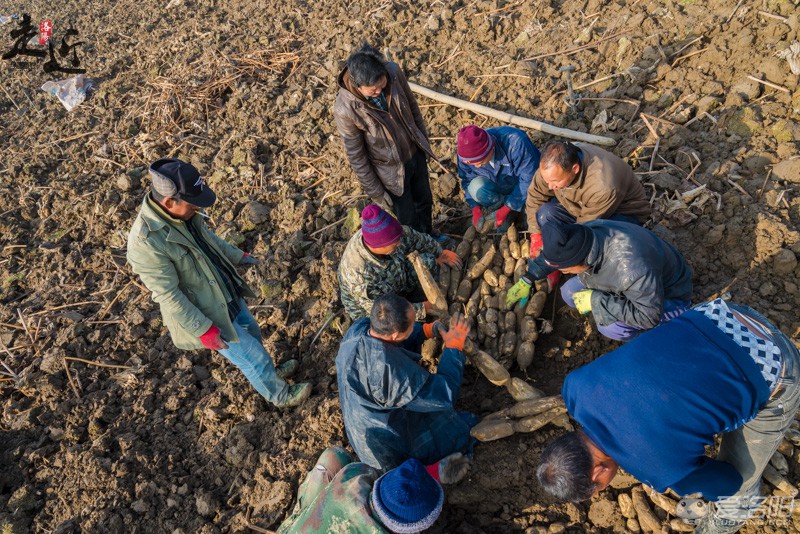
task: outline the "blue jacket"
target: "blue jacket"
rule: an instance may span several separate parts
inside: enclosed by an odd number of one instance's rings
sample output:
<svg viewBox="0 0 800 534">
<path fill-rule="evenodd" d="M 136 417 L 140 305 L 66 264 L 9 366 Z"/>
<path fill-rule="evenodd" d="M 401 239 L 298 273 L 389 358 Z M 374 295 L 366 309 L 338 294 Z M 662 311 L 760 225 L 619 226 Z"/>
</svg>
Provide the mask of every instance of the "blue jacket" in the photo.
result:
<svg viewBox="0 0 800 534">
<path fill-rule="evenodd" d="M 465 163 L 458 156 L 458 171 L 466 201 L 471 208 L 478 205 L 468 192 L 468 185 L 475 177 L 483 177 L 497 184 L 498 188 L 506 197 L 504 204 L 513 211 L 521 211 L 526 202 L 528 189 L 535 173 L 539 167 L 540 153 L 525 132 L 513 127 L 504 126 L 485 129 L 492 137 L 495 144 L 495 150 L 492 160 L 494 166 L 487 164 L 479 168 Z"/>
<path fill-rule="evenodd" d="M 749 354 L 700 312 L 690 310 L 677 318 L 639 336 L 621 347 L 574 371 L 566 377 L 562 392 L 568 410 L 592 442 L 634 477 L 663 493 L 669 487 L 681 495 L 699 492 L 711 500 L 736 494 L 742 483 L 742 477 L 731 464 L 706 457 L 704 447 L 712 443 L 716 434 L 736 429 L 754 417 L 769 398 L 769 389 L 756 364 Z"/>
<path fill-rule="evenodd" d="M 629 223 L 607 220 L 598 220 L 582 223 L 593 231 L 594 241 L 587 260 L 591 269 L 578 275 L 581 281 L 587 288 L 592 289 L 591 310 L 597 324 L 606 325 L 619 321 L 643 329 L 649 329 L 658 325 L 662 317 L 666 300 L 679 300 L 689 304 L 692 297 L 692 271 L 678 250 L 645 228 Z"/>
<path fill-rule="evenodd" d="M 432 374 L 418 364 L 421 357 L 419 353 L 424 336 L 420 322 L 416 323 L 411 337 L 398 346 L 383 341 L 369 335 L 370 322 L 367 317 L 356 321 L 344 336 L 336 360 L 337 378 L 345 428 L 350 443 L 361 461 L 375 468 L 385 471 L 393 468 L 410 458 L 415 458 L 428 465 L 434 463 L 449 454 L 459 451 L 465 452 L 473 445 L 469 434 L 470 426 L 453 407 L 460 389 L 464 363 L 463 352 L 447 347 L 442 353 L 436 374 Z"/>
</svg>

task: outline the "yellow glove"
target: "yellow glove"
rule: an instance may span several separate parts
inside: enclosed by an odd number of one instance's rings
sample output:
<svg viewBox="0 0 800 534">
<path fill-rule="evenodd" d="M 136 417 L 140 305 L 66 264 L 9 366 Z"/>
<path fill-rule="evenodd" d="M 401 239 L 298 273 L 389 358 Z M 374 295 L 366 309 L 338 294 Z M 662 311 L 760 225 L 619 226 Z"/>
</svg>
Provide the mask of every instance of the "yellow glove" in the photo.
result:
<svg viewBox="0 0 800 534">
<path fill-rule="evenodd" d="M 582 314 L 588 314 L 591 310 L 591 297 L 594 290 L 583 290 L 573 294 L 573 301 L 578 311 Z"/>
</svg>

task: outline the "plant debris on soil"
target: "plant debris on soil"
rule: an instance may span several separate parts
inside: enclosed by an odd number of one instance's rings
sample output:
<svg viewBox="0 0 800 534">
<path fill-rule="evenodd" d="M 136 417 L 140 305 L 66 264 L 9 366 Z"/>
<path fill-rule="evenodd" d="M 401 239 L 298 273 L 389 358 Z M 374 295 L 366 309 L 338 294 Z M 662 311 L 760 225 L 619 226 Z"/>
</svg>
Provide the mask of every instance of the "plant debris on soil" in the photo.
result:
<svg viewBox="0 0 800 534">
<path fill-rule="evenodd" d="M 695 271 L 694 302 L 721 295 L 758 309 L 795 341 L 800 333 L 800 232 L 800 96 L 796 44 L 800 39 L 798 0 L 716 1 L 599 0 L 313 1 L 214 2 L 201 0 L 2 3 L 0 15 L 28 12 L 34 22 L 51 19 L 56 47 L 70 24 L 79 31 L 77 54 L 95 89 L 70 113 L 40 86 L 70 75 L 43 72 L 44 58 L 21 56 L 0 62 L 0 332 L 2 427 L 0 450 L 0 527 L 5 532 L 247 532 L 251 527 L 274 530 L 291 509 L 298 486 L 322 450 L 334 445 L 346 446 L 333 363 L 342 331 L 335 272 L 342 252 L 367 200 L 346 161 L 332 118 L 337 75 L 348 54 L 364 40 L 382 48 L 418 85 L 504 111 L 617 140 L 612 151 L 629 162 L 651 196 L 654 212 L 647 226 L 681 250 Z M 197 165 L 219 197 L 209 224 L 219 235 L 263 260 L 244 275 L 261 297 L 250 303 L 275 361 L 298 358 L 303 366 L 296 380 L 313 382 L 313 397 L 299 408 L 281 411 L 264 401 L 237 370 L 216 352 L 175 350 L 148 292 L 125 263 L 126 236 L 149 184 L 146 166 L 160 157 L 178 157 Z M 478 445 L 469 478 L 446 490 L 446 504 L 433 532 L 625 532 L 649 527 L 636 520 L 633 504 L 651 506 L 657 524 L 678 526 L 630 476 L 619 475 L 611 488 L 584 504 L 555 504 L 539 487 L 533 473 L 543 446 L 564 430 L 552 425 Z M 565 374 L 618 346 L 599 335 L 592 320 L 570 312 L 555 293 L 548 296 L 543 314 L 554 330 L 537 338 L 532 364 L 511 374 L 548 395 L 558 394 Z M 498 126 L 498 121 L 418 97 L 436 154 L 454 170 L 455 134 L 463 125 Z M 431 164 L 435 229 L 458 237 L 466 230 L 470 215 L 457 182 Z M 468 366 L 458 406 L 483 416 L 512 405 L 511 397 Z M 780 468 L 795 487 L 800 483 L 800 457 L 790 445 Z M 562 66 L 575 65 L 574 85 L 581 98 L 576 110 L 569 106 Z M 796 515 L 776 525 L 749 525 L 743 532 L 797 532 Z M 0 26 L 0 48 L 11 49 L 14 22 Z M 528 130 L 537 147 L 550 137 Z"/>
</svg>

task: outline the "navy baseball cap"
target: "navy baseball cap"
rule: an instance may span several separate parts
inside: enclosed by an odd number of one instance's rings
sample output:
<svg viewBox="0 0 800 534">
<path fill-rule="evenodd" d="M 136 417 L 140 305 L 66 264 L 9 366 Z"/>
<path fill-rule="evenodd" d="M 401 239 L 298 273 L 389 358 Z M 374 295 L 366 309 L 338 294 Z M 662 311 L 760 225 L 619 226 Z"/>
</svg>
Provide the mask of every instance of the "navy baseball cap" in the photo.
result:
<svg viewBox="0 0 800 534">
<path fill-rule="evenodd" d="M 162 158 L 150 165 L 148 171 L 152 179 L 152 190 L 163 197 L 170 197 L 184 201 L 198 207 L 205 208 L 212 206 L 216 200 L 216 195 L 205 183 L 198 171 L 193 165 L 174 158 Z"/>
</svg>

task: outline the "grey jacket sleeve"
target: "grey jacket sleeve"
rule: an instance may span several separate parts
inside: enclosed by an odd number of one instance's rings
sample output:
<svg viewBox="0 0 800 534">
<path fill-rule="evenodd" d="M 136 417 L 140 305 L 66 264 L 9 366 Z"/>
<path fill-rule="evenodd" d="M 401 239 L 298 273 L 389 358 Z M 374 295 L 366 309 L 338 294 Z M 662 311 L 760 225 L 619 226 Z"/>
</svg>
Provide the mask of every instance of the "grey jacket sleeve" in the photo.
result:
<svg viewBox="0 0 800 534">
<path fill-rule="evenodd" d="M 664 299 L 664 293 L 660 277 L 650 270 L 638 276 L 633 276 L 630 281 L 623 284 L 621 295 L 597 290 L 593 290 L 591 302 L 593 315 L 597 324 L 604 326 L 619 321 L 638 328 L 645 329 L 653 328 L 659 324 L 663 313 Z"/>
</svg>

